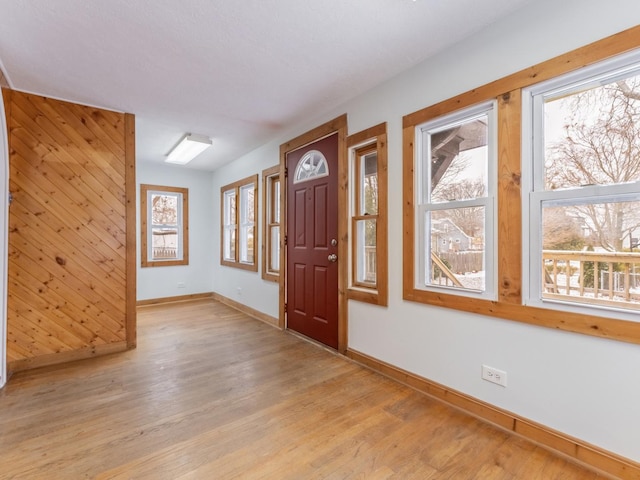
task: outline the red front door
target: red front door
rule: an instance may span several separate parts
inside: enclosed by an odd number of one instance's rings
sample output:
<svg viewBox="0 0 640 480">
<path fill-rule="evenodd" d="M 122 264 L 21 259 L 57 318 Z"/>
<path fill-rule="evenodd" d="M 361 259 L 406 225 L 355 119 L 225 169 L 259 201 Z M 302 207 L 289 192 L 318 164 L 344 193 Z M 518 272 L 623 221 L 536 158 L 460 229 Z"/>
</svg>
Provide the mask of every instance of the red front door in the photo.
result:
<svg viewBox="0 0 640 480">
<path fill-rule="evenodd" d="M 288 170 L 287 187 L 287 327 L 333 348 L 338 349 L 338 265 L 337 261 L 338 223 L 337 215 L 338 207 L 338 135 L 337 133 L 287 154 L 286 161 Z"/>
</svg>

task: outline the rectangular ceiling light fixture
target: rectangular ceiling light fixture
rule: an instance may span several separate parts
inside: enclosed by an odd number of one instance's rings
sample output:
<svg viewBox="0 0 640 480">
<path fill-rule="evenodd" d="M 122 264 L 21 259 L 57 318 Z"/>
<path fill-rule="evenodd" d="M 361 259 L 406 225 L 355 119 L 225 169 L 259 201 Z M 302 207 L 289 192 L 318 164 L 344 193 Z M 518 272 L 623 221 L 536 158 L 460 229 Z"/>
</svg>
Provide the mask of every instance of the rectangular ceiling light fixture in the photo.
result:
<svg viewBox="0 0 640 480">
<path fill-rule="evenodd" d="M 202 135 L 188 134 L 173 148 L 167 156 L 165 162 L 183 165 L 187 164 L 206 149 L 212 145 L 212 140 L 208 137 Z"/>
</svg>

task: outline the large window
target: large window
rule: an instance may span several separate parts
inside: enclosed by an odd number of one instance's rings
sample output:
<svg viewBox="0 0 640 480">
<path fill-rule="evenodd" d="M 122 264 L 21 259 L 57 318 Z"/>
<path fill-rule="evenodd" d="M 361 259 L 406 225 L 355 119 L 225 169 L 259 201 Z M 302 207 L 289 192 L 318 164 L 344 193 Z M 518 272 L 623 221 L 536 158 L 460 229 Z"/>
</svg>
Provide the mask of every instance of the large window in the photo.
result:
<svg viewBox="0 0 640 480">
<path fill-rule="evenodd" d="M 141 203 L 141 266 L 146 267 L 184 265 L 188 265 L 188 189 L 183 188 L 149 185 L 140 185 Z"/>
<path fill-rule="evenodd" d="M 489 102 L 433 119 L 417 127 L 418 155 L 416 159 L 416 247 L 415 284 L 416 288 L 428 290 L 445 290 L 450 293 L 494 298 L 495 289 L 494 244 L 495 138 L 494 102 Z"/>
<path fill-rule="evenodd" d="M 280 269 L 280 254 L 281 220 L 280 204 L 281 198 L 281 188 L 279 166 L 275 166 L 262 172 L 263 180 L 263 255 L 262 278 L 266 280 L 278 281 Z"/>
<path fill-rule="evenodd" d="M 256 202 L 257 174 L 221 188 L 221 264 L 249 270 L 257 271 L 256 251 L 255 247 L 256 227 Z"/>
<path fill-rule="evenodd" d="M 350 237 L 351 242 L 350 255 L 351 259 L 348 298 L 383 305 L 387 304 L 388 289 L 387 270 L 387 165 L 386 124 L 381 124 L 351 136 L 347 140 L 350 157 L 350 185 L 351 201 L 350 210 L 351 214 Z"/>
<path fill-rule="evenodd" d="M 640 255 L 638 248 L 640 229 L 640 55 L 634 54 L 572 73 L 532 87 L 525 91 L 525 138 L 533 138 L 524 158 L 531 158 L 532 169 L 529 173 L 527 187 L 531 192 L 527 206 L 530 219 L 526 226 L 542 226 L 527 230 L 525 246 L 529 251 L 531 260 L 527 266 L 529 282 L 527 302 L 532 305 L 554 308 L 613 308 L 629 311 L 640 310 Z"/>
<path fill-rule="evenodd" d="M 519 72 L 409 114 L 403 117 L 403 299 L 549 327 L 636 343 L 640 341 L 640 121 L 640 55 L 637 27 Z M 474 150 L 465 146 L 487 121 L 487 182 L 482 181 L 485 161 L 467 159 L 466 167 L 456 167 L 455 155 Z M 451 258 L 480 247 L 484 250 L 483 270 L 452 262 Z M 485 114 L 475 106 L 484 100 L 494 105 Z M 493 151 L 496 157 L 496 169 L 491 174 Z M 471 174 L 471 163 L 483 167 Z M 447 175 L 457 174 L 457 180 L 447 181 Z M 497 131 L 494 149 L 493 125 Z M 478 153 L 485 148 L 477 142 Z"/>
</svg>

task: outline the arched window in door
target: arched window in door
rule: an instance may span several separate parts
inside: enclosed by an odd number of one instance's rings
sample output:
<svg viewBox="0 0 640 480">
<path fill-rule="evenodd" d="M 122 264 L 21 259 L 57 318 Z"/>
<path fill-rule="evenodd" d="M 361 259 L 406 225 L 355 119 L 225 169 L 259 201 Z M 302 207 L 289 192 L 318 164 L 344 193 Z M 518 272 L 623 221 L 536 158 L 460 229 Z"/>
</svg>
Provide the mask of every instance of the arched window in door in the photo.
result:
<svg viewBox="0 0 640 480">
<path fill-rule="evenodd" d="M 294 175 L 293 183 L 299 183 L 312 180 L 318 178 L 329 176 L 329 168 L 325 157 L 319 150 L 311 150 L 304 154 L 297 164 Z"/>
</svg>

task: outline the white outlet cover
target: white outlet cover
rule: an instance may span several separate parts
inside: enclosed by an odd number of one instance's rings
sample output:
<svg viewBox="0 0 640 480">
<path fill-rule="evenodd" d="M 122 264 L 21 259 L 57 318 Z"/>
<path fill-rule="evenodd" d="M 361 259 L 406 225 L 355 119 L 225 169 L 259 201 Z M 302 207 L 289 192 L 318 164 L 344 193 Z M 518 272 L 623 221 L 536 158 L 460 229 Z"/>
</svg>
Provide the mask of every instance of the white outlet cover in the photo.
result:
<svg viewBox="0 0 640 480">
<path fill-rule="evenodd" d="M 486 365 L 482 365 L 482 379 L 501 386 L 503 387 L 507 387 L 507 374 L 505 371 L 494 368 Z"/>
</svg>

